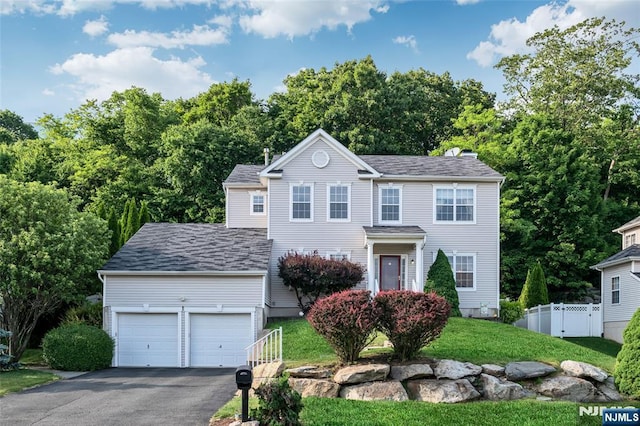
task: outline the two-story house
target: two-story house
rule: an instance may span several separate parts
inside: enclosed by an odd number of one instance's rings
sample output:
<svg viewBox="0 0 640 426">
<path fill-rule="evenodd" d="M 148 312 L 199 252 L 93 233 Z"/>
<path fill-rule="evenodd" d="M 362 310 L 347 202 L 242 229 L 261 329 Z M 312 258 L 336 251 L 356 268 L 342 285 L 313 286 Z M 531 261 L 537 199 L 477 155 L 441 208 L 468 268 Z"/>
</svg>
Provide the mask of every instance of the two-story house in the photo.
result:
<svg viewBox="0 0 640 426">
<path fill-rule="evenodd" d="M 224 183 L 226 198 L 226 224 L 147 224 L 98 272 L 104 284 L 103 295 L 106 329 L 117 343 L 113 366 L 234 366 L 244 363 L 244 348 L 253 341 L 269 317 L 298 316 L 297 300 L 278 276 L 278 258 L 290 252 L 314 252 L 329 258 L 347 259 L 365 265 L 366 277 L 359 286 L 374 293 L 391 288 L 422 291 L 427 272 L 440 248 L 448 255 L 455 277 L 463 316 L 494 317 L 499 310 L 499 202 L 502 176 L 470 154 L 460 156 L 430 157 L 426 156 L 356 155 L 321 129 L 316 131 L 288 152 L 263 165 L 237 165 Z"/>
<path fill-rule="evenodd" d="M 601 295 L 603 326 L 604 337 L 623 344 L 623 332 L 635 311 L 640 308 L 640 216 L 613 230 L 622 235 L 622 250 L 592 267 L 601 272 Z"/>
</svg>

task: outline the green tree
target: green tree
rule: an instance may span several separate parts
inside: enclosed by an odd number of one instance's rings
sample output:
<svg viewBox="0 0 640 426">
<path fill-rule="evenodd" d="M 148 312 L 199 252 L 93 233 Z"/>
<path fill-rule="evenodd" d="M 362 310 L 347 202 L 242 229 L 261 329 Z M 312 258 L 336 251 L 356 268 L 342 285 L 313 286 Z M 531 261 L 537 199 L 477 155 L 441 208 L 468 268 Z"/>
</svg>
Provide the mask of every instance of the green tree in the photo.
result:
<svg viewBox="0 0 640 426">
<path fill-rule="evenodd" d="M 451 307 L 450 316 L 462 316 L 459 307 L 459 300 L 456 288 L 456 284 L 452 269 L 447 257 L 443 251 L 439 248 L 436 259 L 429 269 L 424 287 L 424 292 L 433 292 L 445 298 Z"/>
<path fill-rule="evenodd" d="M 148 211 L 147 203 L 143 201 L 142 203 L 141 201 L 141 206 L 139 212 L 139 216 L 138 221 L 139 227 L 151 221 L 150 215 Z"/>
<path fill-rule="evenodd" d="M 615 375 L 615 382 L 620 392 L 635 398 L 640 398 L 640 308 L 634 314 L 628 324 L 623 333 L 623 345 L 617 356 L 614 377 Z"/>
<path fill-rule="evenodd" d="M 122 227 L 121 236 L 122 246 L 137 232 L 140 227 L 140 216 L 135 198 L 131 198 L 125 205 L 125 208 L 121 219 Z"/>
<path fill-rule="evenodd" d="M 112 256 L 118 251 L 121 246 L 121 227 L 119 222 L 116 216 L 115 210 L 111 207 L 107 218 L 108 228 L 111 231 L 111 235 L 109 249 L 109 255 Z"/>
<path fill-rule="evenodd" d="M 519 301 L 523 308 L 529 308 L 540 305 L 545 305 L 549 303 L 548 291 L 544 274 L 541 264 L 538 261 L 527 273 L 527 277 L 520 296 Z"/>
<path fill-rule="evenodd" d="M 99 289 L 94 272 L 103 262 L 108 252 L 108 230 L 105 222 L 91 213 L 77 211 L 78 200 L 69 196 L 65 191 L 37 183 L 18 183 L 0 175 L 0 259 L 0 297 L 2 301 L 2 313 L 0 317 L 0 328 L 13 331 L 9 341 L 10 352 L 16 361 L 22 356 L 37 321 L 42 316 L 56 311 L 66 302 L 71 302 Z"/>
<path fill-rule="evenodd" d="M 38 134 L 33 125 L 24 122 L 23 118 L 17 114 L 7 109 L 3 110 L 0 110 L 0 144 L 11 144 L 21 140 L 29 140 L 38 138 Z"/>
</svg>

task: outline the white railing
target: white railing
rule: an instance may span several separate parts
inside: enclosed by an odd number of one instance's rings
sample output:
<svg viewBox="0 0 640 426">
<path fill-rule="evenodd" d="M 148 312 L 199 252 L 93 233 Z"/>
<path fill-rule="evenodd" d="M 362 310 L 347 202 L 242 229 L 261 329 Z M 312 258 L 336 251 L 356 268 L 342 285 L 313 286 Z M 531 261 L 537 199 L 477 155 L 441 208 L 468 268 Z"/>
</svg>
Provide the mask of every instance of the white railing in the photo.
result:
<svg viewBox="0 0 640 426">
<path fill-rule="evenodd" d="M 558 337 L 600 337 L 602 332 L 602 309 L 600 304 L 552 304 L 546 305 L 539 305 L 525 310 L 525 316 L 515 323 L 516 326 L 530 330 Z"/>
<path fill-rule="evenodd" d="M 253 368 L 257 365 L 278 361 L 282 362 L 282 327 L 273 330 L 263 337 L 259 339 L 251 345 L 245 348 L 247 355 L 247 365 L 249 365 Z"/>
</svg>

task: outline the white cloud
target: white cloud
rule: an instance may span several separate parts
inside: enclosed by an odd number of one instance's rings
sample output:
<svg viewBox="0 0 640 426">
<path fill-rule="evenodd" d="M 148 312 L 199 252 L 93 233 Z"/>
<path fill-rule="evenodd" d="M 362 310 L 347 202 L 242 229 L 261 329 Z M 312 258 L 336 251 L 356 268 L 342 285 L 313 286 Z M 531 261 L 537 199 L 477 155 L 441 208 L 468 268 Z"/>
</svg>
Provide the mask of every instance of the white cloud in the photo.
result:
<svg viewBox="0 0 640 426">
<path fill-rule="evenodd" d="M 343 0 L 321 1 L 301 1 L 279 0 L 264 1 L 256 0 L 245 0 L 237 3 L 241 7 L 249 12 L 240 15 L 239 21 L 241 28 L 248 33 L 256 33 L 267 38 L 272 38 L 282 35 L 288 36 L 290 38 L 312 34 L 324 28 L 332 30 L 341 25 L 346 26 L 349 32 L 356 23 L 366 22 L 371 19 L 371 12 L 384 13 L 389 9 L 382 0 Z"/>
<path fill-rule="evenodd" d="M 74 54 L 63 63 L 54 65 L 50 70 L 54 74 L 61 75 L 65 74 L 75 78 L 76 82 L 72 86 L 80 101 L 88 99 L 104 100 L 111 96 L 112 92 L 125 90 L 133 86 L 142 87 L 151 92 L 160 92 L 166 99 L 174 99 L 180 97 L 191 97 L 207 89 L 214 81 L 208 74 L 200 70 L 206 63 L 200 56 L 184 61 L 179 58 L 172 58 L 164 61 L 153 56 L 154 49 L 147 47 L 134 47 L 115 50 L 103 56 L 82 53 Z"/>
<path fill-rule="evenodd" d="M 82 31 L 92 37 L 99 36 L 107 32 L 109 24 L 106 19 L 106 18 L 103 14 L 98 20 L 86 21 L 83 27 Z"/>
<path fill-rule="evenodd" d="M 0 14 L 25 13 L 30 12 L 38 14 L 57 14 L 63 16 L 70 16 L 84 11 L 107 10 L 118 4 L 134 4 L 148 9 L 169 8 L 182 7 L 188 5 L 211 5 L 215 3 L 215 0 L 0 0 Z"/>
<path fill-rule="evenodd" d="M 398 44 L 404 45 L 414 50 L 417 50 L 417 42 L 414 35 L 411 35 L 407 36 L 398 36 L 393 39 L 393 43 Z"/>
<path fill-rule="evenodd" d="M 56 93 L 52 90 L 47 88 L 45 88 L 42 92 L 43 95 L 48 96 L 54 96 L 55 94 Z"/>
<path fill-rule="evenodd" d="M 122 33 L 115 33 L 108 36 L 108 42 L 120 48 L 141 46 L 154 47 L 161 47 L 166 49 L 175 48 L 183 48 L 186 46 L 207 46 L 227 43 L 228 29 L 223 27 L 213 29 L 206 25 L 194 25 L 192 31 L 174 31 L 169 34 L 155 32 L 128 30 Z"/>
<path fill-rule="evenodd" d="M 480 42 L 475 49 L 467 54 L 467 59 L 475 60 L 480 66 L 485 67 L 492 65 L 501 57 L 519 53 L 527 53 L 526 40 L 537 33 L 554 26 L 565 29 L 591 17 L 605 16 L 609 19 L 625 20 L 629 26 L 640 26 L 640 14 L 637 10 L 637 3 L 629 0 L 611 0 L 607 1 L 595 0 L 570 0 L 563 4 L 552 3 L 538 7 L 522 22 L 515 18 L 504 20 L 491 26 L 491 31 L 488 40 Z"/>
<path fill-rule="evenodd" d="M 475 4 L 480 2 L 480 0 L 455 0 L 458 5 L 464 5 Z"/>
</svg>

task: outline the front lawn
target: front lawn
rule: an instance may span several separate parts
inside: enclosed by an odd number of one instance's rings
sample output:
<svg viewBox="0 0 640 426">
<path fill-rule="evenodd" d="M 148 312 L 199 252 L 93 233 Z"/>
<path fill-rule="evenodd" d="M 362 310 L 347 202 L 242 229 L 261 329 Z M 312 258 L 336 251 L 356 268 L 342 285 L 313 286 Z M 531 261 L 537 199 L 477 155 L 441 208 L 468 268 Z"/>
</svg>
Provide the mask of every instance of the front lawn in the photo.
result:
<svg viewBox="0 0 640 426">
<path fill-rule="evenodd" d="M 54 381 L 60 378 L 54 374 L 42 371 L 25 369 L 20 369 L 18 370 L 0 372 L 0 397 L 11 392 L 17 392 L 30 387 Z"/>
</svg>

